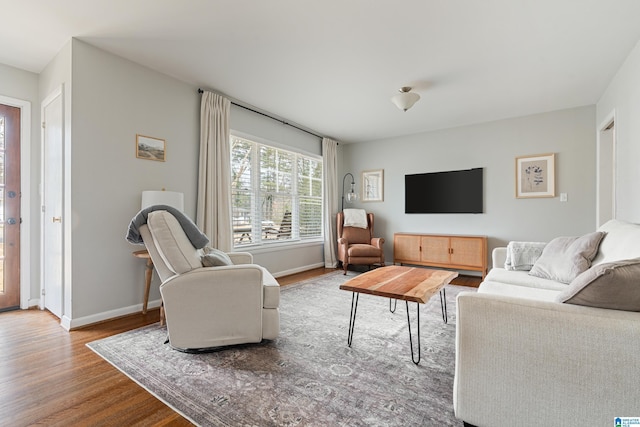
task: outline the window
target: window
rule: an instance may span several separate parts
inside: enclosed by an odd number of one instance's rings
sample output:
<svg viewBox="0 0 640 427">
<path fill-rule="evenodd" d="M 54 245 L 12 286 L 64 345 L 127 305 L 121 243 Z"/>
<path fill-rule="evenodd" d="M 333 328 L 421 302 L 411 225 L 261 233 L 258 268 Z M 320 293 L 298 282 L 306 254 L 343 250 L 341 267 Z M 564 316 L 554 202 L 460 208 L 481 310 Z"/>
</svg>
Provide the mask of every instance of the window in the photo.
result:
<svg viewBox="0 0 640 427">
<path fill-rule="evenodd" d="M 273 244 L 322 238 L 322 162 L 321 158 L 285 150 L 232 135 L 231 140 L 232 196 L 232 211 L 234 234 L 234 247 L 250 245 Z"/>
</svg>

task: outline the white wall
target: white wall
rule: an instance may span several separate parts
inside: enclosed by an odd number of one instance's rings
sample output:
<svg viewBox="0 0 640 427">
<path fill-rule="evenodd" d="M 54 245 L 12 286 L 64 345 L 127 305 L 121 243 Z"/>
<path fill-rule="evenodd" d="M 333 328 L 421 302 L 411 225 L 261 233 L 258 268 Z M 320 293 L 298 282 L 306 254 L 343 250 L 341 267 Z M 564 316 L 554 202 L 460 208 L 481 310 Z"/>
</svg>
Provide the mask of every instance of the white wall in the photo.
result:
<svg viewBox="0 0 640 427">
<path fill-rule="evenodd" d="M 384 169 L 384 202 L 360 202 L 351 205 L 376 213 L 375 234 L 386 239 L 385 256 L 390 263 L 393 259 L 393 234 L 397 232 L 413 232 L 488 235 L 490 249 L 505 244 L 511 240 L 546 241 L 561 235 L 579 235 L 593 230 L 595 222 L 595 134 L 594 129 L 595 107 L 590 106 L 403 137 L 355 144 L 340 144 L 339 149 L 340 184 L 344 174 L 351 171 L 356 177 L 357 191 L 361 192 L 361 171 L 373 169 Z M 404 214 L 404 175 L 409 174 L 475 168 L 484 167 L 484 186 L 485 214 Z M 568 202 L 560 202 L 559 198 L 515 199 L 515 160 L 517 156 L 547 153 L 556 153 L 556 194 L 568 192 Z"/>
<path fill-rule="evenodd" d="M 637 43 L 597 104 L 596 125 L 600 126 L 607 117 L 615 110 L 616 158 L 616 213 L 618 219 L 640 223 L 640 199 L 638 189 L 640 181 L 640 42 Z"/>
<path fill-rule="evenodd" d="M 130 220 L 140 208 L 140 195 L 143 190 L 164 188 L 185 193 L 185 213 L 193 218 L 196 210 L 199 140 L 200 98 L 197 88 L 94 47 L 73 38 L 44 70 L 40 77 L 39 102 L 63 83 L 65 90 L 65 105 L 67 164 L 66 176 L 65 269 L 65 306 L 63 324 L 74 327 L 141 310 L 143 294 L 144 262 L 131 256 L 132 251 L 143 248 L 126 243 L 124 237 Z M 314 154 L 320 154 L 320 143 L 318 138 L 234 106 L 231 114 L 232 128 Z M 317 264 L 323 265 L 321 243 L 300 247 L 282 247 L 278 249 L 254 251 L 255 260 L 277 275 L 300 271 Z M 166 163 L 135 158 L 135 143 L 136 133 L 166 139 Z M 154 273 L 150 297 L 151 306 L 160 305 L 159 282 Z M 39 292 L 39 281 L 33 289 Z M 38 239 L 33 248 L 40 247 Z"/>
<path fill-rule="evenodd" d="M 30 212 L 22 212 L 21 217 L 30 219 L 30 224 L 23 223 L 22 230 L 29 226 L 29 234 L 26 248 L 21 248 L 21 252 L 29 259 L 22 260 L 28 266 L 28 270 L 23 270 L 21 274 L 23 280 L 27 281 L 26 288 L 30 290 L 29 295 L 25 297 L 29 298 L 28 306 L 38 305 L 39 291 L 39 243 L 40 237 L 37 222 L 40 217 L 40 203 L 38 189 L 38 173 L 40 165 L 40 158 L 39 154 L 40 148 L 40 111 L 38 95 L 38 78 L 37 74 L 0 64 L 0 95 L 11 99 L 29 102 L 31 111 L 30 136 L 30 159 L 28 159 L 29 171 L 23 171 L 31 174 L 27 188 L 23 188 L 25 184 L 23 180 L 22 197 L 29 197 Z"/>
<path fill-rule="evenodd" d="M 144 248 L 129 244 L 125 239 L 128 224 L 140 208 L 140 197 L 143 190 L 163 189 L 184 192 L 186 214 L 193 218 L 195 214 L 198 166 L 199 126 L 199 95 L 194 87 L 74 39 L 72 43 L 73 84 L 72 101 L 72 163 L 71 168 L 72 228 L 73 326 L 97 320 L 96 315 L 106 313 L 113 316 L 139 310 L 143 294 L 144 262 L 132 256 L 132 251 Z M 138 159 L 135 155 L 136 133 L 164 139 L 166 143 L 166 162 Z M 149 300 L 160 300 L 158 281 L 155 277 Z"/>
<path fill-rule="evenodd" d="M 638 182 L 638 149 L 639 124 L 631 119 L 640 113 L 639 81 L 640 52 L 637 46 L 596 107 L 586 107 L 366 143 L 339 145 L 339 181 L 346 172 L 355 173 L 360 191 L 360 171 L 381 168 L 385 170 L 385 202 L 355 204 L 376 213 L 376 233 L 387 238 L 386 255 L 391 262 L 393 232 L 406 231 L 489 235 L 491 248 L 511 240 L 548 240 L 559 235 L 578 235 L 592 230 L 595 223 L 595 125 L 615 107 L 619 149 L 619 211 L 628 219 L 637 221 L 640 216 L 639 202 L 632 197 L 633 182 Z M 34 145 L 32 164 L 39 172 L 39 102 L 64 82 L 68 118 L 71 167 L 69 171 L 72 251 L 67 259 L 73 273 L 72 317 L 77 325 L 138 310 L 142 301 L 144 265 L 130 254 L 137 248 L 124 241 L 126 226 L 139 207 L 141 190 L 163 188 L 184 192 L 186 212 L 193 217 L 196 202 L 200 96 L 192 86 L 100 50 L 73 39 L 41 73 L 33 124 Z M 404 215 L 404 174 L 473 167 L 485 167 L 485 214 L 476 215 Z M 569 199 L 566 204 L 554 199 L 514 199 L 515 156 L 549 152 L 557 153 L 557 193 L 568 192 Z M 231 116 L 232 129 L 320 154 L 320 140 L 234 106 Z M 292 272 L 323 262 L 321 244 L 302 248 L 284 248 L 280 250 L 255 250 L 256 261 L 268 267 L 275 275 Z M 32 74 L 0 67 L 0 94 L 35 100 Z M 150 135 L 167 140 L 167 163 L 135 159 L 135 133 Z M 34 254 L 32 291 L 39 291 L 38 249 L 31 250 Z M 160 300 L 155 277 L 150 300 Z M 39 234 L 32 234 L 33 248 L 39 247 Z M 39 207 L 38 195 L 32 209 Z"/>
</svg>

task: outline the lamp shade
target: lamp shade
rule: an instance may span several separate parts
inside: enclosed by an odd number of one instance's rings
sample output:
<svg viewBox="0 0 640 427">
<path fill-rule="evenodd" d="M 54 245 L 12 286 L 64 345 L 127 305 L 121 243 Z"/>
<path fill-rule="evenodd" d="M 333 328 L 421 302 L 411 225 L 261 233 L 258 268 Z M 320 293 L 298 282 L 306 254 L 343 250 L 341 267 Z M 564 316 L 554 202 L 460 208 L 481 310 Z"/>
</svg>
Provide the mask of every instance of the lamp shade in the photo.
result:
<svg viewBox="0 0 640 427">
<path fill-rule="evenodd" d="M 184 209 L 184 197 L 183 193 L 170 191 L 143 191 L 142 193 L 141 210 L 154 205 L 165 205 L 173 207 L 181 211 L 181 213 Z"/>
<path fill-rule="evenodd" d="M 400 89 L 400 93 L 392 97 L 391 100 L 398 108 L 406 112 L 409 109 L 421 98 L 417 93 L 410 92 L 411 88 L 409 87 L 404 87 Z"/>
</svg>

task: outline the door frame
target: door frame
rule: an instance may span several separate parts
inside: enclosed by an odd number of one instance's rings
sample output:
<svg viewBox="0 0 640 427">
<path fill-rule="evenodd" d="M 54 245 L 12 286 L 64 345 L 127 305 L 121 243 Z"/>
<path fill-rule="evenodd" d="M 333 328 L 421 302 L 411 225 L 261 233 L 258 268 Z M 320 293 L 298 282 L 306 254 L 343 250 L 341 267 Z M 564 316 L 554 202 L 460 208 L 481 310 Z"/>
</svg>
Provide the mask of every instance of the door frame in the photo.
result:
<svg viewBox="0 0 640 427">
<path fill-rule="evenodd" d="M 61 190 L 62 198 L 62 216 L 63 220 L 62 227 L 62 286 L 60 323 L 63 328 L 69 331 L 71 327 L 69 314 L 71 294 L 67 280 L 67 241 L 67 233 L 70 229 L 65 226 L 66 220 L 72 216 L 66 215 L 67 211 L 67 199 L 66 195 L 68 181 L 66 176 L 67 170 L 66 128 L 67 124 L 66 118 L 65 85 L 62 84 L 49 93 L 41 103 L 41 119 L 44 120 L 45 112 L 45 108 L 57 98 L 61 97 L 62 119 L 62 148 L 63 152 L 62 171 L 62 186 Z M 45 258 L 44 252 L 45 248 L 44 243 L 44 223 L 47 215 L 43 215 L 42 206 L 44 206 L 45 191 L 45 187 L 43 182 L 45 165 L 45 133 L 41 126 L 40 151 L 41 155 L 40 164 L 40 202 L 41 206 L 40 213 L 40 282 L 39 293 L 41 296 L 45 288 L 45 270 L 44 266 Z M 39 308 L 45 310 L 44 302 L 44 298 L 39 298 Z"/>
<path fill-rule="evenodd" d="M 30 242 L 32 220 L 31 219 L 31 170 L 30 166 L 31 152 L 31 103 L 28 101 L 1 95 L 0 96 L 0 103 L 6 105 L 19 108 L 21 111 L 20 130 L 21 168 L 21 198 L 20 251 L 20 309 L 27 309 L 31 306 L 38 306 L 40 297 L 32 298 L 31 291 L 31 255 L 29 251 L 32 246 Z"/>
<path fill-rule="evenodd" d="M 612 217 L 615 219 L 617 215 L 617 211 L 616 207 L 617 203 L 616 191 L 617 185 L 616 181 L 617 171 L 616 131 L 615 133 L 616 112 L 614 108 L 598 126 L 597 131 L 596 162 L 596 228 L 600 226 L 600 205 L 602 196 L 600 193 L 600 184 L 602 171 L 603 167 L 601 163 L 601 155 L 602 145 L 609 142 L 603 142 L 603 135 L 613 123 L 613 129 L 611 135 L 611 147 L 613 164 L 611 165 L 612 181 Z"/>
</svg>

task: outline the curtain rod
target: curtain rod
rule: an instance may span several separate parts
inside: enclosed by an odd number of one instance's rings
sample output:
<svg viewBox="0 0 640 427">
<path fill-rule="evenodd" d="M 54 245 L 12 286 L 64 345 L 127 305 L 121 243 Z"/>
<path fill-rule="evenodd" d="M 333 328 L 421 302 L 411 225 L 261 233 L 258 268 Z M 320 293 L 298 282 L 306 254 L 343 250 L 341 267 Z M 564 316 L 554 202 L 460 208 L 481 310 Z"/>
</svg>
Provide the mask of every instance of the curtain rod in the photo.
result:
<svg viewBox="0 0 640 427">
<path fill-rule="evenodd" d="M 292 127 L 309 134 L 321 139 L 323 139 L 323 137 L 312 132 L 277 118 L 267 114 L 237 103 L 232 101 L 230 101 L 232 105 L 234 105 L 255 113 L 259 114 L 266 117 L 279 122 L 285 125 Z M 197 93 L 201 94 L 205 91 L 199 88 Z"/>
</svg>

